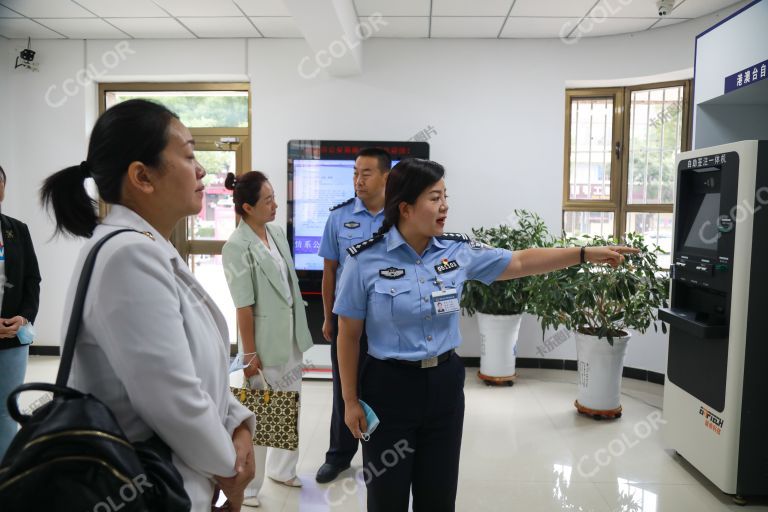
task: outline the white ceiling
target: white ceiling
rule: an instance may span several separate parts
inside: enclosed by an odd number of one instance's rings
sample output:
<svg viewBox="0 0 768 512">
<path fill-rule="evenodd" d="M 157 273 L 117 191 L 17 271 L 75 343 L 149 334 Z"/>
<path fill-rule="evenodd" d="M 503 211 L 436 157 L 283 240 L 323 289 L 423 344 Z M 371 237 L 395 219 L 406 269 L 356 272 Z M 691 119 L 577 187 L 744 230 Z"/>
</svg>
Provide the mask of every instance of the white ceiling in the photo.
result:
<svg viewBox="0 0 768 512">
<path fill-rule="evenodd" d="M 656 0 L 346 0 L 352 2 L 360 21 L 379 13 L 386 23 L 372 37 L 395 38 L 531 38 L 587 37 L 636 32 L 669 25 L 705 15 L 739 3 L 739 0 L 678 0 L 672 13 L 663 20 L 656 16 Z M 282 0 L 0 0 L 0 38 L 67 39 L 178 38 L 302 38 L 302 34 Z"/>
</svg>

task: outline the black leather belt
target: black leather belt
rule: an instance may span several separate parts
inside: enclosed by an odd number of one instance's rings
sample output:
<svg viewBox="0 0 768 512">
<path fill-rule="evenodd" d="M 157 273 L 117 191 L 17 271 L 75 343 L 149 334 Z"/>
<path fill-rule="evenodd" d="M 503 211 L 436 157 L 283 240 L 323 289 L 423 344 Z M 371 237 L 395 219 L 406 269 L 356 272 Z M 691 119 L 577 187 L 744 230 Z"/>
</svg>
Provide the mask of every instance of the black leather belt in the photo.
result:
<svg viewBox="0 0 768 512">
<path fill-rule="evenodd" d="M 430 368 L 438 366 L 449 359 L 454 352 L 454 348 L 435 357 L 414 361 L 398 359 L 387 359 L 386 361 L 419 368 Z"/>
</svg>

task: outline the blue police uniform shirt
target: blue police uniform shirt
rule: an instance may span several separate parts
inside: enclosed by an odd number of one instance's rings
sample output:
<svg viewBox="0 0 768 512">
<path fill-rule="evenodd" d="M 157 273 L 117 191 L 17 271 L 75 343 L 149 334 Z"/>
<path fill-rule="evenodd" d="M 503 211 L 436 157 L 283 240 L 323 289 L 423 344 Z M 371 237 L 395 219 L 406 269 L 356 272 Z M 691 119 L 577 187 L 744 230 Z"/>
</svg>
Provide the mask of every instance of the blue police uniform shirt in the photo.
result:
<svg viewBox="0 0 768 512">
<path fill-rule="evenodd" d="M 405 241 L 396 227 L 392 227 L 380 240 L 372 239 L 351 248 L 356 254 L 347 259 L 337 292 L 333 312 L 338 315 L 364 320 L 368 337 L 368 353 L 375 358 L 384 359 L 392 358 L 414 361 L 437 356 L 458 346 L 461 341 L 459 329 L 459 312 L 439 316 L 434 313 L 432 305 L 432 293 L 441 289 L 435 278 L 441 279 L 444 289 L 455 289 L 460 300 L 464 282 L 473 279 L 489 285 L 507 268 L 512 256 L 511 251 L 491 247 L 471 241 L 466 235 L 447 235 L 445 239 L 433 237 L 422 255 L 417 254 Z"/>
<path fill-rule="evenodd" d="M 340 280 L 347 256 L 347 249 L 373 236 L 383 223 L 383 209 L 374 215 L 369 212 L 360 198 L 355 197 L 352 201 L 337 208 L 332 209 L 326 223 L 319 250 L 318 255 L 326 259 L 333 260 L 339 262 L 336 274 L 336 292 L 338 293 Z"/>
</svg>

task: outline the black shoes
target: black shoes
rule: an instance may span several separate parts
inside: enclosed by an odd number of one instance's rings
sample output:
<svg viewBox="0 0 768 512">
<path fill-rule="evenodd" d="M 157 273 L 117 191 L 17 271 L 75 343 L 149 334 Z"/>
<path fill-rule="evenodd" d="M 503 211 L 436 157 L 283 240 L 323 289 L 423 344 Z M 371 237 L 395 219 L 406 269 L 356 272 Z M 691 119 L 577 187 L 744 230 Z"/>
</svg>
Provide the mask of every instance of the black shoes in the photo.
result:
<svg viewBox="0 0 768 512">
<path fill-rule="evenodd" d="M 328 483 L 336 479 L 341 472 L 349 468 L 350 466 L 349 464 L 342 466 L 337 466 L 328 463 L 324 463 L 318 470 L 316 476 L 316 481 L 319 483 Z"/>
</svg>

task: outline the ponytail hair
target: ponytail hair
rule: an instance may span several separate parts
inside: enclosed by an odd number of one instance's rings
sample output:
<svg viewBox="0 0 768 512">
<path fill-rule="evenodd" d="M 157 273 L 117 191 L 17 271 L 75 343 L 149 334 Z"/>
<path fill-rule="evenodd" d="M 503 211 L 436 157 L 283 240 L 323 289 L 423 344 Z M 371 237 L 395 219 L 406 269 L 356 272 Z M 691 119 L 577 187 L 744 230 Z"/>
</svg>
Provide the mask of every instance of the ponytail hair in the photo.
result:
<svg viewBox="0 0 768 512">
<path fill-rule="evenodd" d="M 131 162 L 141 162 L 149 167 L 158 168 L 163 164 L 161 154 L 167 144 L 169 128 L 172 120 L 178 116 L 160 104 L 140 99 L 133 99 L 118 104 L 105 111 L 98 119 L 92 131 L 89 144 L 87 159 L 79 165 L 68 167 L 48 177 L 44 182 L 40 195 L 42 206 L 52 210 L 55 218 L 57 234 L 69 234 L 81 237 L 91 237 L 99 221 L 96 211 L 97 201 L 87 193 L 84 183 L 89 176 L 94 179 L 101 199 L 110 204 L 120 204 L 123 181 Z"/>
<path fill-rule="evenodd" d="M 390 230 L 392 226 L 397 226 L 400 219 L 400 205 L 403 201 L 408 204 L 414 204 L 419 196 L 429 187 L 444 177 L 445 171 L 443 166 L 436 162 L 417 158 L 409 158 L 400 161 L 391 171 L 386 184 L 385 195 L 384 218 L 381 228 L 377 232 L 375 236 L 382 236 Z"/>
<path fill-rule="evenodd" d="M 67 232 L 73 235 L 81 237 L 90 237 L 98 222 L 97 209 L 97 201 L 88 194 L 84 186 L 84 182 L 87 177 L 81 169 L 82 165 L 69 167 L 52 175 L 46 179 L 41 191 L 41 201 L 43 205 L 53 210 L 56 223 L 56 233 L 63 233 Z"/>
<path fill-rule="evenodd" d="M 268 180 L 265 174 L 259 171 L 251 171 L 237 177 L 232 173 L 228 173 L 225 182 L 225 187 L 229 190 L 233 191 L 233 200 L 236 213 L 243 217 L 248 215 L 243 208 L 244 204 L 254 205 L 260 199 L 260 192 L 263 185 Z"/>
<path fill-rule="evenodd" d="M 390 230 L 393 224 L 385 217 L 383 221 L 381 226 L 374 235 L 374 237 L 380 237 Z"/>
</svg>

